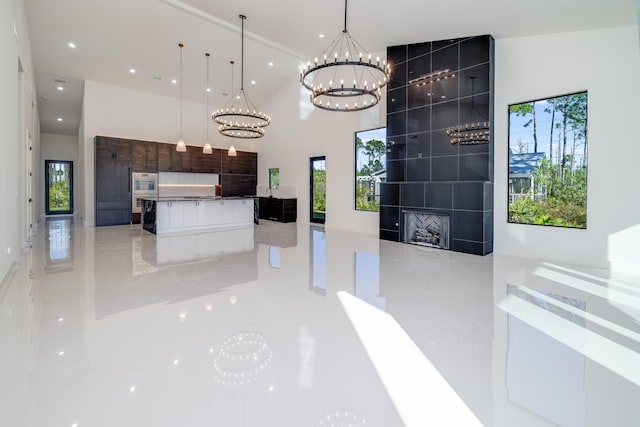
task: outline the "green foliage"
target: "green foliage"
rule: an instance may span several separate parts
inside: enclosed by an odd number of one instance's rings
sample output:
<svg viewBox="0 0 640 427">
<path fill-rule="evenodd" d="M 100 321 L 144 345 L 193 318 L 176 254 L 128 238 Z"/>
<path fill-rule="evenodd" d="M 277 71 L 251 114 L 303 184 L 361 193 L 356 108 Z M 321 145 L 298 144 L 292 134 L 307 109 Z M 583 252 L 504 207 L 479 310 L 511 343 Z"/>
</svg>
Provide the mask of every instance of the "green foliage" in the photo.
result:
<svg viewBox="0 0 640 427">
<path fill-rule="evenodd" d="M 531 198 L 527 194 L 509 203 L 509 221 L 517 223 L 548 225 L 578 228 L 586 228 L 587 168 L 580 168 L 562 178 L 557 168 L 553 166 L 549 160 L 544 158 L 532 174 L 535 185 L 540 186 L 546 190 L 546 197 L 537 197 Z"/>
<path fill-rule="evenodd" d="M 557 199 L 539 200 L 533 200 L 529 198 L 520 198 L 510 203 L 509 208 L 509 222 L 527 224 L 547 225 L 578 228 L 586 228 L 586 206 L 581 206 Z"/>
<path fill-rule="evenodd" d="M 382 160 L 386 152 L 386 146 L 383 141 L 374 139 L 364 142 L 357 136 L 356 142 L 357 154 L 361 153 L 367 157 L 367 163 L 361 166 L 360 170 L 356 173 L 360 176 L 365 176 L 373 174 L 384 169 L 384 165 L 382 164 Z"/>
<path fill-rule="evenodd" d="M 587 92 L 551 98 L 548 106 L 544 109 L 545 113 L 551 114 L 551 128 L 548 157 L 543 158 L 531 175 L 533 186 L 529 193 L 521 195 L 509 203 L 509 222 L 580 228 L 586 228 L 587 180 L 586 156 L 587 150 Z M 532 103 L 524 103 L 510 106 L 510 113 L 520 116 L 532 115 Z M 557 131 L 558 148 L 556 153 L 552 152 L 553 131 Z M 581 144 L 583 161 L 576 160 L 576 148 Z M 527 122 L 524 126 L 528 126 L 532 122 Z"/>
<path fill-rule="evenodd" d="M 375 211 L 379 211 L 380 206 L 378 201 L 377 201 L 373 192 L 369 187 L 368 183 L 357 183 L 356 188 L 356 210 Z"/>
<path fill-rule="evenodd" d="M 528 103 L 515 104 L 509 106 L 509 112 L 518 116 L 522 116 L 523 117 L 529 114 L 533 114 L 535 106 L 534 102 L 526 102 Z M 529 119 L 524 125 L 524 127 L 528 127 L 532 123 L 533 119 Z"/>
<path fill-rule="evenodd" d="M 357 176 L 362 177 L 372 176 L 385 168 L 383 161 L 386 151 L 386 145 L 384 141 L 373 139 L 363 142 L 360 137 L 356 137 L 356 156 L 363 155 L 367 157 L 367 163 L 361 165 L 359 170 L 356 171 Z M 363 180 L 356 180 L 356 210 L 379 211 L 379 203 L 376 199 L 374 179 L 369 181 Z"/>
<path fill-rule="evenodd" d="M 326 170 L 321 170 L 315 169 L 313 172 L 313 192 L 313 212 L 319 212 L 324 213 L 326 210 Z"/>
<path fill-rule="evenodd" d="M 66 211 L 71 210 L 70 203 L 70 190 L 67 182 L 63 180 L 64 181 L 59 181 L 53 184 L 49 187 L 49 209 L 53 211 Z"/>
<path fill-rule="evenodd" d="M 279 187 L 279 177 L 280 179 L 279 172 L 279 168 L 273 168 L 269 169 L 269 188 L 274 189 L 278 189 Z"/>
</svg>

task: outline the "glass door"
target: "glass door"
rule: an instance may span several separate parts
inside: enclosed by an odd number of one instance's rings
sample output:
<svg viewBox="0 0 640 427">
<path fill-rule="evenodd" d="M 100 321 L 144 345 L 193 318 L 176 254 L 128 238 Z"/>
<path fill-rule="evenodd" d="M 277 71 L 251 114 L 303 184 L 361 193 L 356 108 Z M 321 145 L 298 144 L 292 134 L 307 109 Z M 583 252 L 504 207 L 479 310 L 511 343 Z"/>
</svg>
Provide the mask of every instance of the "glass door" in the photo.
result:
<svg viewBox="0 0 640 427">
<path fill-rule="evenodd" d="M 65 214 L 73 214 L 73 161 L 45 160 L 46 200 L 46 215 Z"/>
<path fill-rule="evenodd" d="M 310 158 L 310 221 L 313 223 L 319 223 L 324 224 L 326 217 L 326 165 L 325 156 L 323 156 Z"/>
</svg>

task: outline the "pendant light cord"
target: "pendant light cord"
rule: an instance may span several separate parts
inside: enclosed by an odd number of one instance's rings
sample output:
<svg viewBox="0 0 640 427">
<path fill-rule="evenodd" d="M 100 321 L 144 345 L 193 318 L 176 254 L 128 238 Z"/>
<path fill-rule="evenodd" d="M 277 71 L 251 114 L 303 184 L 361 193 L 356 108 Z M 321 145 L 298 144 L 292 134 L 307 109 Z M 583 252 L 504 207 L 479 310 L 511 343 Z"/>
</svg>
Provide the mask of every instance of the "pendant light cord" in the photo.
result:
<svg viewBox="0 0 640 427">
<path fill-rule="evenodd" d="M 235 96 L 234 87 L 234 65 L 235 61 L 231 60 L 233 61 L 230 61 L 231 67 L 231 84 L 232 82 L 231 91 L 231 95 L 232 97 Z"/>
<path fill-rule="evenodd" d="M 345 0 L 345 4 L 344 19 L 344 26 L 343 33 L 347 33 L 347 1 L 349 0 Z"/>
<path fill-rule="evenodd" d="M 179 44 L 180 50 L 180 140 L 182 140 L 182 126 L 183 116 L 182 118 L 183 112 L 182 98 L 183 94 L 183 78 L 182 74 L 183 62 L 182 54 L 183 44 L 181 43 Z"/>
<path fill-rule="evenodd" d="M 209 143 L 209 122 L 208 118 L 209 112 L 209 96 L 210 92 L 209 81 L 209 60 L 210 54 L 205 52 L 206 58 L 206 111 L 206 115 L 205 115 L 207 119 L 206 122 L 206 142 Z"/>
<path fill-rule="evenodd" d="M 244 91 L 244 21 L 247 19 L 245 15 L 238 15 L 241 19 L 241 73 L 241 86 L 240 91 Z"/>
</svg>

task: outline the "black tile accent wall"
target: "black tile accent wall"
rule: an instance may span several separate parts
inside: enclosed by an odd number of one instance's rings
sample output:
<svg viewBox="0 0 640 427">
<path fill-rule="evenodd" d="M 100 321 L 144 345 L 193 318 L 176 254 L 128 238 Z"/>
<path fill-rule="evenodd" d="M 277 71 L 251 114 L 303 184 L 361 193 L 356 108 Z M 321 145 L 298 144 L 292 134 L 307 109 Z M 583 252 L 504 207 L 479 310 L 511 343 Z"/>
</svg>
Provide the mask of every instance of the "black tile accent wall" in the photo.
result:
<svg viewBox="0 0 640 427">
<path fill-rule="evenodd" d="M 424 207 L 425 192 L 423 183 L 417 183 L 413 184 L 406 184 L 402 185 L 401 190 L 401 197 L 400 202 L 403 207 Z"/>
<path fill-rule="evenodd" d="M 403 210 L 416 209 L 449 215 L 451 222 L 451 250 L 480 255 L 491 253 L 493 248 L 493 128 L 489 144 L 467 145 L 452 145 L 446 133 L 448 127 L 462 124 L 489 121 L 493 127 L 494 39 L 489 35 L 387 47 L 387 59 L 391 66 L 391 79 L 387 89 L 387 182 L 381 185 L 380 238 L 385 240 L 400 241 L 402 237 Z M 447 69 L 456 76 L 420 86 L 407 83 L 412 79 Z"/>
<path fill-rule="evenodd" d="M 399 190 L 400 186 L 399 184 L 380 183 L 381 187 L 385 189 L 383 191 L 381 188 L 381 199 L 380 203 L 383 205 L 392 206 L 399 206 L 400 196 Z"/>
<path fill-rule="evenodd" d="M 411 135 L 407 137 L 406 151 L 407 150 L 406 154 L 407 158 L 429 158 L 431 155 L 431 132 L 425 132 Z"/>
<path fill-rule="evenodd" d="M 406 157 L 406 136 L 397 136 L 388 138 L 386 142 L 387 148 L 387 160 L 404 160 Z"/>
</svg>

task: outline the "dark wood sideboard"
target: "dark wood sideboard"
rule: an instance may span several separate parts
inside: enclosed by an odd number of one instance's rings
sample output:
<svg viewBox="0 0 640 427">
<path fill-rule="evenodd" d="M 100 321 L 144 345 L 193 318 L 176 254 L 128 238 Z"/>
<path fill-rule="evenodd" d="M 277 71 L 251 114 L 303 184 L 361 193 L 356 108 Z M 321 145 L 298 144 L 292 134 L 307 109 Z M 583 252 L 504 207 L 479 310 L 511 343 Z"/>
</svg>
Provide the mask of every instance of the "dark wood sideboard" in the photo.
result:
<svg viewBox="0 0 640 427">
<path fill-rule="evenodd" d="M 264 219 L 282 222 L 296 222 L 297 218 L 297 199 L 294 198 L 259 197 L 259 215 L 260 219 Z"/>
</svg>

